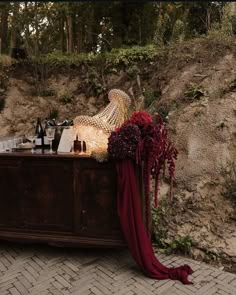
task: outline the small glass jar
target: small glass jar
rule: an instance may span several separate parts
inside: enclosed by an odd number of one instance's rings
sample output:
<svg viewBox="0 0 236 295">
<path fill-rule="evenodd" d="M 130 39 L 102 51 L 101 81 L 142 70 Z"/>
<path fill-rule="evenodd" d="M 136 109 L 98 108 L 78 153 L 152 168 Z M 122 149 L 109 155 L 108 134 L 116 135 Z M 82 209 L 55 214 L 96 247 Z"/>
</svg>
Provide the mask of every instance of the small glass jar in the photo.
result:
<svg viewBox="0 0 236 295">
<path fill-rule="evenodd" d="M 74 141 L 74 152 L 77 153 L 81 153 L 82 149 L 82 145 L 80 140 L 78 140 L 78 135 L 76 135 L 76 139 Z"/>
<path fill-rule="evenodd" d="M 87 149 L 86 146 L 86 142 L 84 140 L 82 144 L 82 149 L 85 154 Z"/>
</svg>

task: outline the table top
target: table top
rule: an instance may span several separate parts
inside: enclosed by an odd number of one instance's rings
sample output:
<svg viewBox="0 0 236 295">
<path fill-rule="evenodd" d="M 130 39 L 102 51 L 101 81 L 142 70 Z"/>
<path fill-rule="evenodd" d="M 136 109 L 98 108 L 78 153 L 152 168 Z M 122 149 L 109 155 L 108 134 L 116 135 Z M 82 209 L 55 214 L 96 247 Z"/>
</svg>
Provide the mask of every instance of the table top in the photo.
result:
<svg viewBox="0 0 236 295">
<path fill-rule="evenodd" d="M 43 151 L 41 149 L 37 149 L 32 153 L 30 149 L 29 150 L 23 149 L 21 150 L 17 149 L 16 151 L 8 152 L 0 152 L 0 157 L 36 157 L 57 158 L 91 158 L 91 154 L 89 153 L 80 153 L 80 154 L 72 152 L 70 153 L 58 153 L 56 152 L 50 153 L 48 148 Z"/>
</svg>

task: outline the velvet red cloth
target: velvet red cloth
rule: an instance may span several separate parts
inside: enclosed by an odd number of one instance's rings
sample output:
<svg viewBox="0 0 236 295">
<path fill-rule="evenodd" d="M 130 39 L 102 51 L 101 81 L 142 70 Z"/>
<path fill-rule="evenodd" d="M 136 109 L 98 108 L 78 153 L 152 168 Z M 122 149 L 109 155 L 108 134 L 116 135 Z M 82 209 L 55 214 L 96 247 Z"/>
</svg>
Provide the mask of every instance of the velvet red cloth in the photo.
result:
<svg viewBox="0 0 236 295">
<path fill-rule="evenodd" d="M 192 284 L 188 279 L 188 275 L 193 273 L 192 269 L 187 265 L 174 268 L 168 268 L 161 264 L 155 256 L 151 243 L 143 223 L 139 199 L 138 189 L 133 161 L 129 159 L 122 160 L 124 161 L 117 162 L 116 166 L 118 181 L 118 198 L 117 202 L 119 219 L 120 219 L 121 226 L 131 254 L 144 273 L 149 277 L 154 278 L 159 280 L 166 279 L 178 280 L 185 284 Z"/>
</svg>

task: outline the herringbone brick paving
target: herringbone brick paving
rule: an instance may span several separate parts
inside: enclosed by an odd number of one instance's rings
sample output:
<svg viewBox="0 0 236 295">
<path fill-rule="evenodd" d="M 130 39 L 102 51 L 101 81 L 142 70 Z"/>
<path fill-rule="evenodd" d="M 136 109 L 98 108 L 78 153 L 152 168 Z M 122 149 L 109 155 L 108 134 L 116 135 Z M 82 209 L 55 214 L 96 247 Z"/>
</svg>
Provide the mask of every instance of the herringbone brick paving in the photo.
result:
<svg viewBox="0 0 236 295">
<path fill-rule="evenodd" d="M 191 278 L 194 283 L 193 285 L 184 285 L 177 281 L 165 280 L 160 281 L 151 279 L 146 277 L 142 274 L 129 254 L 127 250 L 108 250 L 74 249 L 58 248 L 40 245 L 21 245 L 12 243 L 0 242 L 0 295 L 65 295 L 69 294 L 74 295 L 108 295 L 112 294 L 119 295 L 151 295 L 155 294 L 160 295 L 236 295 L 236 275 L 228 273 L 208 265 L 182 257 L 174 256 L 165 256 L 162 254 L 157 254 L 159 259 L 167 266 L 177 266 L 188 263 L 195 271 Z"/>
</svg>

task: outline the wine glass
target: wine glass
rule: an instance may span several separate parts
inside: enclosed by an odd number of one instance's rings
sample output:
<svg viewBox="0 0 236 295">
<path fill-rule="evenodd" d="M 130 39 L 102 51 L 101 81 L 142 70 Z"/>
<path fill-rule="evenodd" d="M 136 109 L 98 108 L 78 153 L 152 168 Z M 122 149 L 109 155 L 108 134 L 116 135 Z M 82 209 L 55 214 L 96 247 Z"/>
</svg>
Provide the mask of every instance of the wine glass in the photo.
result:
<svg viewBox="0 0 236 295">
<path fill-rule="evenodd" d="M 31 151 L 31 153 L 34 153 L 35 151 L 35 141 L 37 137 L 37 135 L 30 135 L 26 137 L 31 141 L 32 146 Z"/>
<path fill-rule="evenodd" d="M 53 153 L 52 146 L 52 140 L 54 139 L 55 133 L 55 128 L 51 127 L 49 127 L 46 129 L 46 133 L 50 144 L 50 151 L 48 152 Z"/>
<path fill-rule="evenodd" d="M 8 140 L 5 139 L 3 142 L 3 144 L 5 152 L 8 152 L 9 150 L 8 144 Z"/>
<path fill-rule="evenodd" d="M 3 140 L 0 140 L 0 152 L 4 152 L 5 151 L 4 148 L 4 144 Z"/>
</svg>

